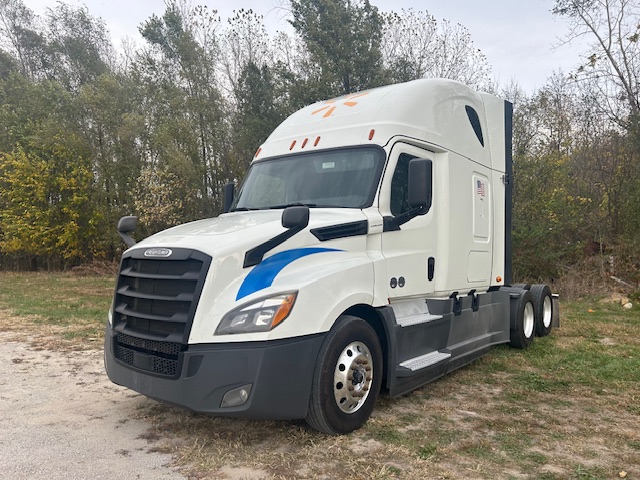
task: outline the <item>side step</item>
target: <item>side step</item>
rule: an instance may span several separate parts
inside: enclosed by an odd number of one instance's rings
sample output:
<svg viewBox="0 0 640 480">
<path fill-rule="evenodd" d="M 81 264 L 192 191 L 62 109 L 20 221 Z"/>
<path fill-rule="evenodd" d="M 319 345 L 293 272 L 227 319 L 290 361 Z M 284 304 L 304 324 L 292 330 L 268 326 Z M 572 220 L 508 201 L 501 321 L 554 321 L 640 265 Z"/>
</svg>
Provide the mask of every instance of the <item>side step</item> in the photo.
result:
<svg viewBox="0 0 640 480">
<path fill-rule="evenodd" d="M 403 361 L 399 366 L 410 370 L 413 372 L 429 367 L 446 360 L 452 357 L 450 353 L 438 351 L 434 351 L 427 354 Z"/>
<path fill-rule="evenodd" d="M 391 305 L 396 320 L 396 324 L 403 328 L 426 323 L 442 319 L 443 315 L 435 315 L 430 313 L 426 302 L 423 298 L 422 300 L 412 300 L 395 303 Z"/>
<path fill-rule="evenodd" d="M 404 317 L 396 318 L 396 323 L 402 327 L 407 327 L 427 323 L 436 320 L 442 319 L 444 317 L 441 315 L 433 315 L 429 313 L 420 314 L 412 315 Z"/>
</svg>

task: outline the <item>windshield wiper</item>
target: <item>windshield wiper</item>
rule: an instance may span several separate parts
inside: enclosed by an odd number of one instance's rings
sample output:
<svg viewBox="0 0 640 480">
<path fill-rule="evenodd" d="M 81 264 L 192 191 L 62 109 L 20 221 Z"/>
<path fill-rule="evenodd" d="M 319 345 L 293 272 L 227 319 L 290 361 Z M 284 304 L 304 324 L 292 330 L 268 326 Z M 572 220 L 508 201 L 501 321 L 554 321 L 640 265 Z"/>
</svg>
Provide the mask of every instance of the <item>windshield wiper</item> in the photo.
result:
<svg viewBox="0 0 640 480">
<path fill-rule="evenodd" d="M 248 211 L 261 210 L 258 208 L 254 208 L 242 207 L 238 207 L 240 208 L 236 208 L 229 211 L 231 212 Z"/>
<path fill-rule="evenodd" d="M 311 208 L 317 207 L 317 205 L 312 203 L 307 203 L 295 202 L 293 203 L 286 204 L 280 205 L 270 206 L 269 209 L 283 209 L 294 206 L 305 206 Z"/>
</svg>

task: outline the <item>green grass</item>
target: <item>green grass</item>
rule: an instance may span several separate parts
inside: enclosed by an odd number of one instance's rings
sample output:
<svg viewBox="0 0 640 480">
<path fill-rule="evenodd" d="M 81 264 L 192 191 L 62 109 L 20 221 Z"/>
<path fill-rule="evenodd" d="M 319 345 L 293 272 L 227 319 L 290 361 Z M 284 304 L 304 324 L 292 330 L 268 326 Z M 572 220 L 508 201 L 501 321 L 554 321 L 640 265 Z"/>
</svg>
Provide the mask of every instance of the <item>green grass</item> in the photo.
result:
<svg viewBox="0 0 640 480">
<path fill-rule="evenodd" d="M 429 442 L 418 451 L 419 458 L 449 466 L 454 457 L 456 465 L 471 470 L 473 465 L 482 466 L 475 474 L 478 478 L 509 477 L 514 469 L 529 478 L 613 478 L 622 470 L 632 470 L 635 476 L 640 476 L 639 443 L 634 438 L 640 428 L 639 407 L 640 385 L 640 315 L 637 308 L 627 312 L 616 305 L 602 304 L 592 298 L 562 305 L 562 326 L 549 337 L 537 339 L 529 349 L 522 351 L 500 346 L 472 365 L 414 393 L 400 403 L 410 403 L 426 415 L 413 419 L 427 425 Z M 374 437 L 390 445 L 411 445 L 409 439 L 396 437 L 397 427 L 391 419 L 386 426 L 373 428 Z M 459 407 L 451 400 L 451 392 L 462 392 L 466 404 Z M 427 404 L 439 408 L 437 415 L 428 413 Z M 393 402 L 384 404 L 391 406 L 385 413 L 393 416 Z M 539 471 L 551 464 L 554 471 Z M 406 423 L 406 414 L 396 418 Z M 460 419 L 460 411 L 471 411 Z M 452 428 L 458 435 L 450 435 Z M 487 388 L 491 393 L 481 394 Z M 447 405 L 444 415 L 441 407 Z M 449 429 L 440 428 L 448 423 Z"/>
<path fill-rule="evenodd" d="M 9 315 L 28 320 L 22 324 L 29 330 L 44 332 L 54 331 L 59 335 L 59 339 L 80 345 L 88 338 L 95 340 L 103 335 L 107 314 L 113 295 L 115 280 L 114 276 L 81 276 L 65 273 L 13 273 L 1 272 L 0 277 L 0 309 Z M 41 329 L 37 327 L 49 327 L 49 329 Z"/>
<path fill-rule="evenodd" d="M 640 309 L 624 310 L 618 305 L 600 303 L 596 297 L 561 304 L 561 329 L 554 329 L 549 337 L 539 338 L 525 351 L 499 345 L 478 361 L 412 393 L 394 400 L 382 395 L 370 421 L 363 428 L 345 437 L 328 437 L 306 428 L 301 422 L 255 422 L 205 417 L 149 401 L 140 407 L 139 415 L 152 425 L 152 433 L 191 477 L 204 479 L 217 477 L 218 469 L 225 464 L 253 467 L 282 479 L 309 478 L 397 478 L 401 479 L 452 478 L 610 479 L 625 470 L 630 478 L 640 478 L 640 356 Z M 98 348 L 116 280 L 112 277 L 80 277 L 68 274 L 1 274 L 0 279 L 0 330 L 24 331 L 30 339 L 35 335 L 50 335 L 61 341 L 45 344 L 50 348 L 82 347 Z"/>
<path fill-rule="evenodd" d="M 116 278 L 111 277 L 75 276 L 71 274 L 60 273 L 40 274 L 30 274 L 0 273 L 0 300 L 2 306 L 9 309 L 19 316 L 38 316 L 41 323 L 70 324 L 79 319 L 85 321 L 95 320 L 99 317 L 104 322 L 112 297 Z"/>
</svg>

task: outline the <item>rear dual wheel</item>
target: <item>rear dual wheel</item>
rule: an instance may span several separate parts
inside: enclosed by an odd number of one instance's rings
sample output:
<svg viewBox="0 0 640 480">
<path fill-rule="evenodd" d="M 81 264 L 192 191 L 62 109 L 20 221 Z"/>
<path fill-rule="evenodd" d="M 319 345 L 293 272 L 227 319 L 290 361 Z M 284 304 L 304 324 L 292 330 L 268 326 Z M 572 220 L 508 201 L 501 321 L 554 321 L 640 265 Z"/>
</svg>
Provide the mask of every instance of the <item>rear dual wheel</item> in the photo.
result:
<svg viewBox="0 0 640 480">
<path fill-rule="evenodd" d="M 528 347 L 534 341 L 535 319 L 535 311 L 531 292 L 527 290 L 521 290 L 517 300 L 513 299 L 511 307 L 511 322 L 510 341 L 509 345 L 513 347 L 523 349 Z"/>
<path fill-rule="evenodd" d="M 552 294 L 550 287 L 546 285 L 534 284 L 527 284 L 521 283 L 519 284 L 514 284 L 510 287 L 528 291 L 531 293 L 531 300 L 533 305 L 534 319 L 534 332 L 536 336 L 541 337 L 549 335 L 551 331 L 554 312 L 553 309 L 554 308 Z"/>
<path fill-rule="evenodd" d="M 546 285 L 532 285 L 529 292 L 531 292 L 535 315 L 535 334 L 540 337 L 549 335 L 552 327 L 553 309 L 553 303 L 551 289 Z"/>
</svg>

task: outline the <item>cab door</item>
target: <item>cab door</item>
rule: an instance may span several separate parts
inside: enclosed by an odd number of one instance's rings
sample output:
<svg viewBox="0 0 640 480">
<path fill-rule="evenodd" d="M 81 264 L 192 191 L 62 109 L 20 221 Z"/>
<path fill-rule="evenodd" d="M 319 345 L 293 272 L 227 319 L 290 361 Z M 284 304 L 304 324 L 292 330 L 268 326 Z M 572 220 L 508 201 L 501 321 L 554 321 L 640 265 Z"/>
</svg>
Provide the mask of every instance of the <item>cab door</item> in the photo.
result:
<svg viewBox="0 0 640 480">
<path fill-rule="evenodd" d="M 437 195 L 432 185 L 432 205 L 428 213 L 416 216 L 398 227 L 393 220 L 412 209 L 408 203 L 408 171 L 409 161 L 415 158 L 426 158 L 432 160 L 433 170 L 432 178 L 435 178 L 436 162 L 433 162 L 435 156 L 433 152 L 403 143 L 396 143 L 390 152 L 389 161 L 381 187 L 379 208 L 385 220 L 382 238 L 382 251 L 386 264 L 388 296 L 389 300 L 425 296 L 435 291 L 434 277 L 436 261 L 436 213 L 438 208 Z"/>
</svg>

